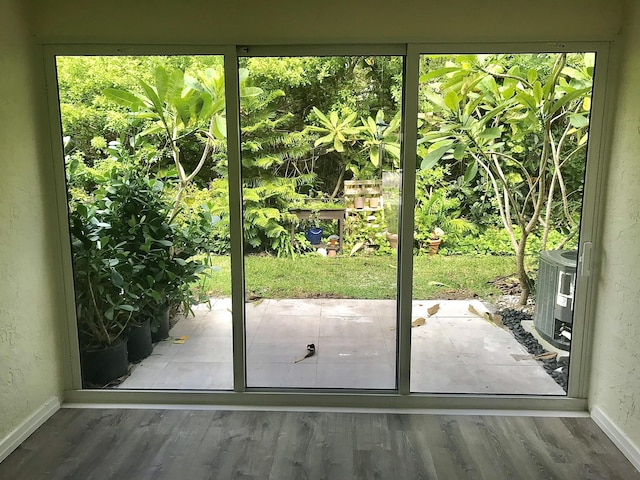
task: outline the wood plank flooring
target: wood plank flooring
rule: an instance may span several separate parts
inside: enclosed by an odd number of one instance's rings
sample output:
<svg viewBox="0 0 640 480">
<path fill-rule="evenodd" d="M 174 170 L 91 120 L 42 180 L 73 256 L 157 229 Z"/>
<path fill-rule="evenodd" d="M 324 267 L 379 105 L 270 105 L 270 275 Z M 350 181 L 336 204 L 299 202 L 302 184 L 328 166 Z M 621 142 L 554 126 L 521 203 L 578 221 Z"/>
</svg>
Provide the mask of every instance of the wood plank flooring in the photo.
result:
<svg viewBox="0 0 640 480">
<path fill-rule="evenodd" d="M 266 412 L 242 411 L 88 409 L 61 409 L 0 465 L 0 480 L 110 479 L 143 480 L 255 479 L 294 480 L 309 479 L 436 479 L 449 480 L 554 479 L 581 480 L 585 479 L 630 480 L 640 479 L 640 475 L 589 418 L 559 418 L 357 413 Z"/>
</svg>

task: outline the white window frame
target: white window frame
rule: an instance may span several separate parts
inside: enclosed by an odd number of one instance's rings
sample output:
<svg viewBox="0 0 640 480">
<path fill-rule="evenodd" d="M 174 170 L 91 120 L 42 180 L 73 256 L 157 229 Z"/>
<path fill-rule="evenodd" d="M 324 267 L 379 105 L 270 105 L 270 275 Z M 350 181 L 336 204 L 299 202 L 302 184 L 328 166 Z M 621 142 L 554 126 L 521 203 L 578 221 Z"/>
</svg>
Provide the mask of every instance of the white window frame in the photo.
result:
<svg viewBox="0 0 640 480">
<path fill-rule="evenodd" d="M 48 100 L 52 160 L 55 174 L 56 212 L 59 229 L 61 273 L 65 297 L 65 318 L 61 321 L 67 350 L 65 402 L 100 404 L 199 405 L 224 405 L 270 407 L 309 407 L 411 409 L 529 410 L 573 412 L 586 412 L 595 300 L 594 273 L 597 269 L 600 237 L 597 227 L 602 215 L 607 129 L 606 119 L 611 115 L 606 99 L 611 93 L 609 42 L 525 43 L 454 43 L 432 44 L 270 46 L 203 45 L 191 46 L 161 45 L 44 45 L 43 54 Z M 238 77 L 238 58 L 242 56 L 285 56 L 396 55 L 405 56 L 403 104 L 403 190 L 400 243 L 398 254 L 398 287 L 397 390 L 374 392 L 363 390 L 336 391 L 282 390 L 246 388 L 246 348 L 244 336 L 244 262 L 242 241 L 232 242 L 231 259 L 233 329 L 234 391 L 82 390 L 75 305 L 64 160 L 55 57 L 72 55 L 224 55 L 225 87 L 228 135 L 230 226 L 232 238 L 243 238 Z M 595 52 L 597 59 L 593 90 L 580 237 L 579 279 L 576 286 L 574 320 L 568 392 L 566 396 L 448 394 L 410 393 L 411 333 L 411 314 L 413 271 L 413 206 L 415 202 L 415 176 L 416 154 L 419 60 L 421 54 L 580 52 Z"/>
</svg>

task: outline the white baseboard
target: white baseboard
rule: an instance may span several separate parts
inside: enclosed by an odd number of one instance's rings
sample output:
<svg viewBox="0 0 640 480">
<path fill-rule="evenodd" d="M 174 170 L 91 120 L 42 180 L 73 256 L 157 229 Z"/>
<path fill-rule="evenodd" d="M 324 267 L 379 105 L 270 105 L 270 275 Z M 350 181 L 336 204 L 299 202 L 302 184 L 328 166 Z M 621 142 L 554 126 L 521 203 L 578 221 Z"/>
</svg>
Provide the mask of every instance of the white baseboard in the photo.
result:
<svg viewBox="0 0 640 480">
<path fill-rule="evenodd" d="M 0 440 L 0 463 L 7 457 L 23 442 L 36 430 L 54 414 L 60 409 L 60 402 L 57 396 L 52 398 L 39 407 L 36 411 L 15 428 L 11 433 L 4 438 Z"/>
<path fill-rule="evenodd" d="M 591 416 L 594 421 L 612 441 L 639 472 L 640 470 L 640 449 L 628 437 L 600 408 L 594 407 L 591 411 Z"/>
</svg>

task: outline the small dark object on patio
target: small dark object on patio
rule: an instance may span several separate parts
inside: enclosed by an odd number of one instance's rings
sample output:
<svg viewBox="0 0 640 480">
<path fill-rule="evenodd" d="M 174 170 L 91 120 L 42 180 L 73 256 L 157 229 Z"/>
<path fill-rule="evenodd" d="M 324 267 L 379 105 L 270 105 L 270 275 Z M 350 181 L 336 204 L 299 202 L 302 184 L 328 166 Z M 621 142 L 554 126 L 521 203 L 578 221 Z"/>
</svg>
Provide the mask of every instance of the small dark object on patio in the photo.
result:
<svg viewBox="0 0 640 480">
<path fill-rule="evenodd" d="M 295 361 L 294 363 L 297 363 L 305 359 L 313 356 L 314 354 L 315 356 L 316 349 L 314 344 L 308 344 L 307 347 L 307 352 L 305 356 Z"/>
</svg>

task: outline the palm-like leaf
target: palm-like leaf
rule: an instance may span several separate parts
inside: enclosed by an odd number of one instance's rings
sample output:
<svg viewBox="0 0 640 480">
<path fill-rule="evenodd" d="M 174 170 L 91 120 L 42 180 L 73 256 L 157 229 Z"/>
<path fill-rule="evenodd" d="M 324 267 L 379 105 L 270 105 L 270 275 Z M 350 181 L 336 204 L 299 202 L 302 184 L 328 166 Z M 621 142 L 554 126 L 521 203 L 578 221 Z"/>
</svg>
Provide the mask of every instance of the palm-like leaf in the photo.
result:
<svg viewBox="0 0 640 480">
<path fill-rule="evenodd" d="M 340 118 L 337 112 L 333 111 L 327 116 L 317 108 L 313 106 L 313 111 L 317 117 L 321 126 L 312 125 L 306 127 L 306 131 L 318 132 L 324 134 L 314 142 L 314 146 L 329 146 L 328 151 L 345 152 L 344 144 L 356 140 L 352 137 L 361 130 L 353 125 L 357 117 L 356 113 L 351 113 L 343 119 Z"/>
<path fill-rule="evenodd" d="M 378 167 L 380 163 L 381 151 L 385 151 L 396 159 L 400 159 L 400 145 L 397 140 L 398 138 L 398 131 L 400 124 L 400 112 L 397 113 L 388 125 L 384 121 L 384 114 L 383 110 L 378 110 L 375 121 L 372 117 L 361 118 L 362 127 L 358 131 L 363 135 L 365 148 L 369 150 L 369 158 L 373 165 Z"/>
</svg>

